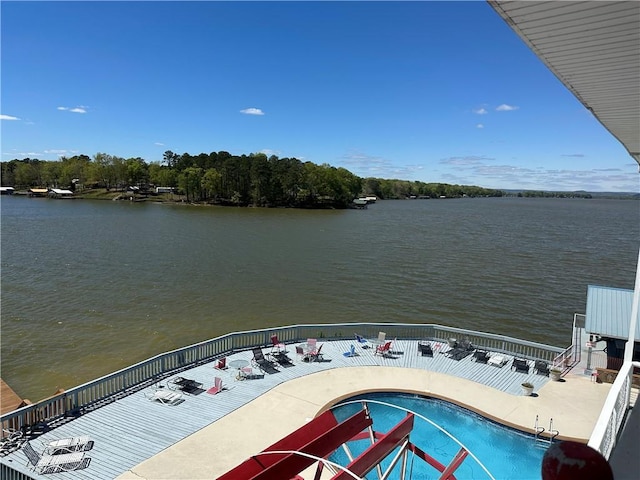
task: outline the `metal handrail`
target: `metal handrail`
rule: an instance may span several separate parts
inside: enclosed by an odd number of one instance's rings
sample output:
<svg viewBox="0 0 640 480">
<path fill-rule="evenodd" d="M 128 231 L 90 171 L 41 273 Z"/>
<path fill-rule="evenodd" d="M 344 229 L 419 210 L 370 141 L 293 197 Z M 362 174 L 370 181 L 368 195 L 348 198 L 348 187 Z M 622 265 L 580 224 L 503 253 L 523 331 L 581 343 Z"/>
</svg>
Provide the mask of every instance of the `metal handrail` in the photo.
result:
<svg viewBox="0 0 640 480">
<path fill-rule="evenodd" d="M 316 324 L 287 326 L 231 333 L 158 355 L 133 365 L 0 416 L 2 428 L 18 430 L 25 432 L 36 429 L 40 426 L 54 427 L 58 424 L 153 384 L 177 372 L 240 351 L 271 345 L 271 336 L 276 334 L 282 343 L 291 343 L 313 338 L 328 340 L 353 339 L 356 332 L 366 337 L 376 337 L 379 331 L 384 331 L 388 338 L 409 339 L 428 339 L 446 341 L 452 337 L 469 340 L 475 346 L 498 352 L 515 354 L 520 357 L 550 361 L 565 349 L 500 335 L 433 324 L 368 323 L 343 323 L 339 324 Z"/>
<path fill-rule="evenodd" d="M 640 362 L 624 362 L 616 377 L 610 389 L 598 419 L 588 442 L 588 446 L 600 452 L 605 458 L 609 458 L 615 446 L 618 439 L 618 434 L 630 408 L 630 393 L 632 382 L 632 377 L 634 368 L 640 368 Z"/>
</svg>

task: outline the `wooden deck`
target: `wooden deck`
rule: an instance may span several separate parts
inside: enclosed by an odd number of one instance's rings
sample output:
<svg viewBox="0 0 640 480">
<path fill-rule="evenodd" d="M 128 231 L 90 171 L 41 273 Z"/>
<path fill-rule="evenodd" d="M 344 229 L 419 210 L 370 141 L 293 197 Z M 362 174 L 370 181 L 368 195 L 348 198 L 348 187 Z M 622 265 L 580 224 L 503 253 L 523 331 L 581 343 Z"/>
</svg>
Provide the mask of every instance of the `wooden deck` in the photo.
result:
<svg viewBox="0 0 640 480">
<path fill-rule="evenodd" d="M 0 415 L 10 412 L 18 408 L 23 405 L 23 399 L 18 396 L 15 392 L 5 381 L 0 378 Z"/>
<path fill-rule="evenodd" d="M 278 385 L 289 380 L 323 370 L 356 366 L 395 366 L 407 368 L 426 369 L 471 380 L 513 395 L 521 395 L 521 383 L 528 380 L 538 389 L 550 379 L 534 373 L 532 362 L 529 374 L 515 372 L 510 368 L 512 357 L 504 355 L 508 362 L 502 368 L 474 362 L 471 355 L 459 361 L 454 360 L 443 354 L 450 348 L 445 343 L 434 343 L 434 357 L 424 357 L 419 354 L 417 340 L 394 341 L 392 358 L 383 358 L 374 354 L 372 349 L 363 349 L 356 345 L 357 357 L 343 356 L 354 342 L 345 340 L 325 342 L 318 341 L 323 344 L 324 362 L 305 363 L 296 355 L 294 345 L 287 346 L 294 365 L 260 379 L 239 381 L 234 378 L 238 371 L 230 367 L 223 371 L 216 370 L 213 363 L 203 364 L 176 374 L 202 383 L 205 390 L 213 385 L 215 376 L 221 376 L 225 386 L 231 389 L 223 395 L 211 395 L 205 392 L 195 395 L 185 395 L 182 403 L 172 406 L 150 401 L 146 396 L 154 389 L 149 387 L 114 400 L 43 434 L 32 443 L 37 452 L 43 452 L 43 444 L 56 439 L 89 434 L 95 445 L 85 454 L 91 459 L 87 468 L 67 473 L 56 473 L 55 477 L 61 479 L 113 479 L 138 464 L 212 423 Z M 19 451 L 0 458 L 1 462 L 35 478 L 51 478 L 51 475 L 37 475 L 29 470 L 25 454 Z M 252 360 L 252 351 L 242 351 L 229 356 L 226 363 L 238 359 Z M 170 377 L 159 383 L 165 386 Z M 271 347 L 264 347 L 263 352 L 268 353 Z"/>
</svg>

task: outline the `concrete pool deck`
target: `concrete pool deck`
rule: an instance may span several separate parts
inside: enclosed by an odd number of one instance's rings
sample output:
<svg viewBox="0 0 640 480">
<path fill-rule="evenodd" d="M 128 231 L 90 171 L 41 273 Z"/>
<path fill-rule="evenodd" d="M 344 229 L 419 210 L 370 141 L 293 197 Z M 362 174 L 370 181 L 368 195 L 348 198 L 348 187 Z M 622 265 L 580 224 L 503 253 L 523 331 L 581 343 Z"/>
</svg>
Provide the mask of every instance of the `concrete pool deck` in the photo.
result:
<svg viewBox="0 0 640 480">
<path fill-rule="evenodd" d="M 364 392 L 405 392 L 445 399 L 505 424 L 532 433 L 537 414 L 541 426 L 548 427 L 550 418 L 561 439 L 574 440 L 586 443 L 594 427 L 610 388 L 610 384 L 592 382 L 590 377 L 568 373 L 561 382 L 548 382 L 531 396 L 515 396 L 472 381 L 432 371 L 395 367 L 351 367 L 322 371 L 291 380 L 277 386 L 217 421 L 137 465 L 117 478 L 124 479 L 211 479 L 219 476 L 298 428 L 339 401 Z"/>
</svg>

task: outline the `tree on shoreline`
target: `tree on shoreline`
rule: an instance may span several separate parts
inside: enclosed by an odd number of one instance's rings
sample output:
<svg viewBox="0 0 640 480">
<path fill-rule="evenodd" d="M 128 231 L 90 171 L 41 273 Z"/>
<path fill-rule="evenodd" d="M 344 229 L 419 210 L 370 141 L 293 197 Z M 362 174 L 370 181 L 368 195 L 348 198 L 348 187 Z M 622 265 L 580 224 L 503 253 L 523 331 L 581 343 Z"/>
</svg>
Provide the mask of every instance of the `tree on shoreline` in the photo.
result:
<svg viewBox="0 0 640 480">
<path fill-rule="evenodd" d="M 148 163 L 140 157 L 126 159 L 105 153 L 96 153 L 93 158 L 83 155 L 64 157 L 57 161 L 44 161 L 30 158 L 0 162 L 3 186 L 13 186 L 17 188 L 46 187 L 66 188 L 77 184 L 84 188 L 124 191 L 129 186 L 159 186 L 177 188 L 187 201 L 240 206 L 316 208 L 347 208 L 358 195 L 374 195 L 381 199 L 457 197 L 468 196 L 502 196 L 504 192 L 478 187 L 371 178 L 364 179 L 341 167 L 302 161 L 296 158 L 270 156 L 260 153 L 233 155 L 225 151 L 202 153 L 196 156 L 185 153 L 179 155 L 167 149 L 161 162 Z"/>
</svg>

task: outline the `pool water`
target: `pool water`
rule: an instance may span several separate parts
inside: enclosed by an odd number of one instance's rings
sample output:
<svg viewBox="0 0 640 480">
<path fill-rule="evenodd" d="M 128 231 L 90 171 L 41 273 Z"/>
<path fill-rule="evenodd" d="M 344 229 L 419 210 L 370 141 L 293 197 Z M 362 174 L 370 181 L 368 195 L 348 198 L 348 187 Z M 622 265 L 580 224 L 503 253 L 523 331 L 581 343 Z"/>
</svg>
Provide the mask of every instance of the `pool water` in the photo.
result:
<svg viewBox="0 0 640 480">
<path fill-rule="evenodd" d="M 486 468 L 496 480 L 541 480 L 540 466 L 548 443 L 536 441 L 533 436 L 498 424 L 470 411 L 441 400 L 422 397 L 416 395 L 378 393 L 358 396 L 345 401 L 368 400 L 393 404 L 424 416 L 451 434 L 466 447 Z M 460 448 L 458 443 L 429 423 L 416 416 L 413 430 L 409 437 L 411 442 L 444 465 L 448 465 Z M 369 402 L 374 431 L 385 433 L 406 416 L 406 412 L 392 407 Z M 409 453 L 406 479 L 435 479 L 439 477 L 439 471 Z M 469 455 L 454 473 L 458 480 L 491 478 L 479 464 Z M 340 422 L 363 408 L 359 402 L 354 404 L 340 405 L 334 408 L 334 413 Z M 354 458 L 371 444 L 367 440 L 347 443 Z M 345 466 L 349 463 L 343 450 L 339 449 L 328 459 Z M 400 478 L 401 461 L 394 468 L 391 480 Z M 393 451 L 382 464 L 384 471 L 394 456 Z M 371 479 L 378 478 L 374 469 L 366 478 Z"/>
</svg>

